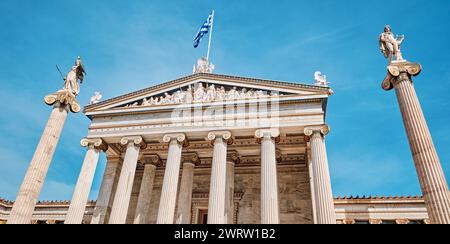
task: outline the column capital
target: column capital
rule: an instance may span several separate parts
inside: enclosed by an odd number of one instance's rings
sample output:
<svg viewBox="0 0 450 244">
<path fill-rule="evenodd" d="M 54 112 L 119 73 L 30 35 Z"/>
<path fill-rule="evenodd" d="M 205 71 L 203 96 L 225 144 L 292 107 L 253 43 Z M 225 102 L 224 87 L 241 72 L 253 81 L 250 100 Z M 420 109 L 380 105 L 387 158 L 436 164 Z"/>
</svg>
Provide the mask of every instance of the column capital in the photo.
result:
<svg viewBox="0 0 450 244">
<path fill-rule="evenodd" d="M 410 222 L 410 220 L 406 219 L 396 219 L 395 222 L 396 220 L 396 224 L 403 225 L 411 223 Z"/>
<path fill-rule="evenodd" d="M 195 166 L 200 166 L 201 164 L 201 160 L 197 153 L 193 152 L 194 153 L 186 153 L 183 155 L 182 156 L 182 160 L 183 164 L 193 164 Z"/>
<path fill-rule="evenodd" d="M 256 130 L 255 135 L 255 137 L 259 139 L 268 138 L 278 138 L 280 136 L 280 132 L 279 129 L 275 128 L 270 128 L 266 129 L 260 129 Z"/>
<path fill-rule="evenodd" d="M 220 138 L 227 142 L 229 145 L 233 143 L 232 135 L 230 131 L 212 131 L 208 133 L 206 140 L 214 142 L 215 140 Z"/>
<path fill-rule="evenodd" d="M 163 139 L 161 140 L 165 143 L 172 143 L 170 142 L 175 141 L 180 144 L 181 144 L 185 147 L 186 147 L 190 144 L 189 143 L 185 134 L 183 133 L 174 133 L 172 134 L 168 134 L 164 135 Z"/>
<path fill-rule="evenodd" d="M 143 155 L 142 160 L 141 158 L 141 162 L 144 166 L 147 165 L 152 165 L 156 167 L 161 167 L 163 164 L 161 159 L 159 155 L 157 154 L 153 154 L 149 155 Z"/>
<path fill-rule="evenodd" d="M 393 89 L 396 83 L 397 82 L 402 80 L 404 79 L 397 79 L 402 77 L 402 75 L 406 75 L 406 78 L 411 81 L 409 78 L 412 76 L 416 76 L 419 75 L 422 70 L 422 66 L 418 63 L 413 63 L 405 61 L 406 62 L 391 63 L 387 68 L 388 72 L 386 77 L 385 78 L 382 83 L 382 88 L 387 91 Z"/>
<path fill-rule="evenodd" d="M 131 136 L 129 137 L 125 137 L 121 139 L 120 143 L 125 146 L 131 143 L 135 143 L 133 144 L 138 147 L 139 146 L 142 150 L 148 147 L 144 140 L 141 136 Z"/>
<path fill-rule="evenodd" d="M 281 163 L 282 161 L 282 151 L 278 148 L 277 147 L 275 151 L 276 161 L 277 163 Z"/>
<path fill-rule="evenodd" d="M 373 225 L 377 225 L 382 224 L 382 220 L 380 219 L 369 219 L 369 223 Z"/>
<path fill-rule="evenodd" d="M 320 134 L 321 136 L 325 136 L 329 134 L 330 130 L 330 127 L 327 125 L 323 125 L 321 126 L 317 126 L 305 127 L 304 132 L 305 135 L 309 138 L 313 136 L 315 134 Z"/>
<path fill-rule="evenodd" d="M 48 95 L 44 98 L 44 102 L 48 105 L 53 105 L 57 106 L 68 105 L 70 108 L 71 112 L 75 113 L 79 113 L 81 111 L 81 107 L 76 99 L 76 96 L 68 90 L 60 90 L 55 93 Z"/>
<path fill-rule="evenodd" d="M 83 138 L 80 142 L 81 146 L 84 147 L 93 147 L 98 150 L 106 152 L 108 150 L 108 146 L 106 142 L 103 139 L 99 138 Z"/>
<path fill-rule="evenodd" d="M 231 162 L 235 164 L 240 164 L 241 160 L 239 153 L 235 150 L 230 150 L 229 152 L 228 150 L 227 157 L 227 162 L 228 162 L 232 163 Z"/>
<path fill-rule="evenodd" d="M 343 220 L 342 219 L 342 223 L 348 225 L 352 225 L 356 223 L 356 220 L 354 219 L 347 218 Z"/>
</svg>

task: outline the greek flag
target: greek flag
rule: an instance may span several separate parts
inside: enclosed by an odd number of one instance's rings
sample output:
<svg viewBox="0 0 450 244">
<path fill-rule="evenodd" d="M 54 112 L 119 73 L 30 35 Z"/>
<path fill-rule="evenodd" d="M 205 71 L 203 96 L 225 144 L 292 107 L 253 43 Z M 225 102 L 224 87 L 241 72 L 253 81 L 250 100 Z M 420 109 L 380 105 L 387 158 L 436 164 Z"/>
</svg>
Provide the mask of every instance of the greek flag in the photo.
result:
<svg viewBox="0 0 450 244">
<path fill-rule="evenodd" d="M 194 40 L 194 44 L 193 42 L 194 48 L 196 48 L 199 46 L 200 42 L 204 35 L 208 34 L 209 31 L 213 23 L 213 19 L 214 15 L 212 11 L 211 13 L 208 17 L 208 18 L 204 23 L 197 34 Z"/>
</svg>

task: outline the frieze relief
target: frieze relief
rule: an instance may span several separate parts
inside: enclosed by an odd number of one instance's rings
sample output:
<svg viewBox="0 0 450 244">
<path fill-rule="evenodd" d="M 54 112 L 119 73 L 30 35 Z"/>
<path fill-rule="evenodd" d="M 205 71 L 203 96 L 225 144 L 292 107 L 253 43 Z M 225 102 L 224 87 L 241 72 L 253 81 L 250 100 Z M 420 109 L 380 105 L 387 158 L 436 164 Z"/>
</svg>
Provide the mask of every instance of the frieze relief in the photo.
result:
<svg viewBox="0 0 450 244">
<path fill-rule="evenodd" d="M 200 82 L 195 84 L 169 92 L 162 94 L 149 97 L 121 106 L 123 108 L 143 107 L 169 105 L 174 105 L 198 103 L 206 103 L 224 101 L 230 101 L 251 99 L 277 97 L 286 95 L 288 94 L 280 93 L 277 91 L 257 90 L 249 88 L 232 86 L 227 86 Z"/>
</svg>

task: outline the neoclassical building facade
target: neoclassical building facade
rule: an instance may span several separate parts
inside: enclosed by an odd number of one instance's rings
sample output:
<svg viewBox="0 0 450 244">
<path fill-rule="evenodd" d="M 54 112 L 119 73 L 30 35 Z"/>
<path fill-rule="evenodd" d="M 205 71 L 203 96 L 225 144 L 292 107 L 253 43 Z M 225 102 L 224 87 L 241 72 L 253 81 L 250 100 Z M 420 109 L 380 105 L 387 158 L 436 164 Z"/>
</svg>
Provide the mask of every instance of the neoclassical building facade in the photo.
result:
<svg viewBox="0 0 450 244">
<path fill-rule="evenodd" d="M 427 223 L 428 216 L 423 199 L 419 197 L 381 198 L 377 197 L 359 198 L 333 198 L 326 148 L 326 135 L 331 132 L 326 120 L 328 98 L 334 93 L 326 84 L 311 85 L 204 73 L 199 73 L 87 106 L 83 111 L 91 121 L 88 134 L 80 143 L 86 150 L 86 155 L 71 202 L 41 202 L 37 204 L 32 223 L 101 224 L 304 224 L 318 223 L 322 224 L 341 223 L 345 224 L 366 223 Z M 88 198 L 101 152 L 107 155 L 107 163 L 97 201 L 89 203 Z M 0 222 L 7 222 L 13 203 L 3 199 L 0 203 Z"/>
</svg>

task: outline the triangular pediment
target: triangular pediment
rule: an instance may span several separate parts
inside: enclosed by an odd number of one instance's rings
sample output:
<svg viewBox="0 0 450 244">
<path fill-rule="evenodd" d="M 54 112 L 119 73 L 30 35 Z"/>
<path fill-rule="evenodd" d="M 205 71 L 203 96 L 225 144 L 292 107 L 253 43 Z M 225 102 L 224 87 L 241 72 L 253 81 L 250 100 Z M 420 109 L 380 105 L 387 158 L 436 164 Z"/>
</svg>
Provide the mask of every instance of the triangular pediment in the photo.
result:
<svg viewBox="0 0 450 244">
<path fill-rule="evenodd" d="M 85 108 L 85 113 L 93 113 L 97 111 L 101 111 L 125 109 L 169 107 L 184 104 L 196 104 L 244 100 L 264 98 L 302 96 L 307 97 L 322 96 L 328 96 L 330 88 L 324 87 L 285 82 L 273 81 L 257 79 L 203 73 L 189 76 L 135 92 L 98 103 L 99 104 L 90 105 Z"/>
</svg>

